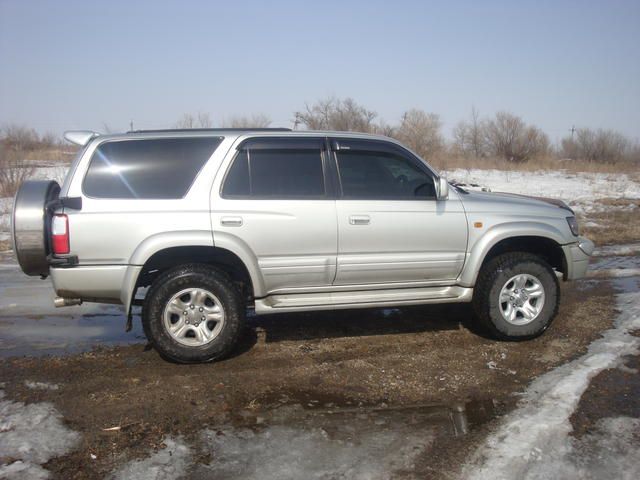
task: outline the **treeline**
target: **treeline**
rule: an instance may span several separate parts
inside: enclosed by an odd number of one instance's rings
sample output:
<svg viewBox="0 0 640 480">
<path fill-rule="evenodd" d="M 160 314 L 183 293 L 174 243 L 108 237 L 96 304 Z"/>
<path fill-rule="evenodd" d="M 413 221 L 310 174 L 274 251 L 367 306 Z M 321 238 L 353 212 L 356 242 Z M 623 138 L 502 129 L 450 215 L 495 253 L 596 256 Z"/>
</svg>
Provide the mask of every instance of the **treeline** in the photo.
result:
<svg viewBox="0 0 640 480">
<path fill-rule="evenodd" d="M 508 112 L 498 112 L 494 116 L 483 118 L 474 107 L 468 119 L 460 122 L 455 126 L 451 140 L 447 143 L 442 133 L 442 122 L 437 114 L 415 109 L 407 110 L 395 125 L 379 121 L 376 112 L 358 104 L 352 99 L 329 98 L 308 106 L 294 114 L 295 124 L 299 127 L 311 129 L 348 130 L 386 135 L 399 140 L 424 158 L 455 156 L 478 159 L 489 158 L 499 158 L 508 162 L 523 163 L 542 157 L 552 157 L 601 163 L 636 162 L 640 165 L 640 146 L 621 134 L 611 130 L 579 128 L 561 140 L 560 145 L 552 145 L 547 135 L 538 127 L 528 124 L 520 117 Z"/>
<path fill-rule="evenodd" d="M 472 109 L 469 118 L 458 123 L 453 130 L 451 140 L 445 140 L 439 115 L 419 109 L 411 109 L 403 113 L 397 123 L 389 124 L 378 117 L 377 113 L 349 98 L 341 99 L 331 97 L 308 105 L 294 113 L 293 123 L 295 129 L 349 131 L 379 134 L 398 139 L 425 159 L 442 161 L 454 157 L 470 159 L 478 166 L 482 166 L 482 159 L 497 159 L 515 164 L 523 164 L 535 159 L 564 159 L 606 164 L 625 162 L 640 164 L 640 145 L 617 132 L 611 130 L 579 128 L 561 140 L 560 145 L 552 145 L 547 134 L 537 127 L 526 123 L 521 117 L 508 112 L 499 112 L 490 117 L 482 117 L 476 109 Z M 247 117 L 234 117 L 221 123 L 221 127 L 244 128 L 268 127 L 272 123 L 268 116 L 260 114 Z M 205 128 L 214 126 L 209 114 L 186 114 L 174 125 L 179 128 Z"/>
<path fill-rule="evenodd" d="M 0 197 L 13 196 L 22 182 L 33 175 L 37 164 L 31 160 L 65 160 L 69 162 L 76 150 L 75 146 L 64 144 L 62 139 L 50 133 L 41 135 L 35 129 L 14 125 L 8 125 L 0 130 Z"/>
<path fill-rule="evenodd" d="M 499 112 L 492 116 L 484 117 L 473 107 L 468 118 L 458 123 L 453 130 L 451 138 L 447 141 L 442 132 L 442 123 L 439 115 L 419 109 L 410 109 L 403 113 L 395 123 L 390 124 L 379 118 L 377 113 L 349 98 L 342 99 L 331 97 L 309 104 L 293 113 L 293 128 L 299 129 L 349 131 L 379 134 L 398 139 L 425 159 L 436 160 L 438 164 L 447 165 L 449 159 L 462 158 L 479 167 L 491 159 L 513 164 L 524 164 L 534 159 L 576 160 L 595 164 L 614 165 L 621 163 L 640 165 L 640 144 L 613 130 L 579 128 L 569 133 L 557 144 L 552 144 L 547 134 L 534 125 L 528 124 L 520 117 L 508 112 Z M 11 125 L 2 129 L 0 133 L 0 165 L 6 164 L 8 157 L 35 158 L 44 151 L 56 151 L 63 156 L 73 149 L 51 133 L 41 135 L 33 129 Z M 215 126 L 234 128 L 268 128 L 272 123 L 270 118 L 262 113 L 246 116 L 235 116 L 224 119 Z M 186 113 L 172 126 L 176 128 L 211 128 L 214 124 L 210 114 L 201 112 L 196 114 Z M 50 156 L 40 158 L 57 159 Z"/>
</svg>

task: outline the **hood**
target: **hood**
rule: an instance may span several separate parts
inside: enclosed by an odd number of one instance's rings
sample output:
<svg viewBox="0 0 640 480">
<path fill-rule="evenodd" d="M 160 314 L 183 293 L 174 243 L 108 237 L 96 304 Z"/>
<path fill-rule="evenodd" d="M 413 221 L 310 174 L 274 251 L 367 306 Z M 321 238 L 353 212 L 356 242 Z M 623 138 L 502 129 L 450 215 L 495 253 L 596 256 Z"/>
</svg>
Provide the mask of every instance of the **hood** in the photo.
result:
<svg viewBox="0 0 640 480">
<path fill-rule="evenodd" d="M 495 192 L 485 192 L 469 191 L 463 194 L 460 194 L 460 198 L 464 205 L 467 211 L 500 211 L 502 212 L 515 210 L 520 211 L 524 214 L 555 215 L 560 214 L 564 216 L 568 214 L 574 215 L 573 211 L 563 200 L 543 197 L 535 197 L 519 194 Z"/>
</svg>

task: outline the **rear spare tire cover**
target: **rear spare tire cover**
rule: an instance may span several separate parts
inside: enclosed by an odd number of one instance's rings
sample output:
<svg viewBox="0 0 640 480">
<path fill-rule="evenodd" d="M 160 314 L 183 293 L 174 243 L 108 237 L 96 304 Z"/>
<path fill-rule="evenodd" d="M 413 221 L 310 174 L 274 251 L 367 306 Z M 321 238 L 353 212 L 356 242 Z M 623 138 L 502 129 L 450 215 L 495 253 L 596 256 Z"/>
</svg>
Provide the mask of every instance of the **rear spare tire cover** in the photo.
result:
<svg viewBox="0 0 640 480">
<path fill-rule="evenodd" d="M 46 257 L 50 253 L 49 238 L 51 215 L 47 210 L 47 204 L 59 197 L 60 187 L 56 181 L 24 181 L 20 187 L 15 198 L 12 216 L 12 236 L 17 259 L 24 273 L 33 276 L 49 274 L 49 265 Z"/>
</svg>

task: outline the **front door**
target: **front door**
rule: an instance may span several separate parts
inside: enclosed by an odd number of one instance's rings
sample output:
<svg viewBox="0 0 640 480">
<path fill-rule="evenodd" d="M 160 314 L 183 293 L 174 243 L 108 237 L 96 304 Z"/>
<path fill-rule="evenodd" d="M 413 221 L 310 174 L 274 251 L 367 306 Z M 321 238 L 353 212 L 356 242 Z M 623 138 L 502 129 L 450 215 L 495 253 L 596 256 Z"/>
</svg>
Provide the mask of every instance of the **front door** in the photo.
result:
<svg viewBox="0 0 640 480">
<path fill-rule="evenodd" d="M 437 201 L 435 194 L 435 174 L 419 159 L 395 143 L 375 140 L 345 140 L 337 138 L 331 141 L 333 157 L 338 174 L 341 193 L 336 203 L 338 222 L 338 255 L 335 285 L 405 283 L 452 283 L 463 268 L 467 243 L 467 223 L 463 207 L 456 193 L 452 191 L 448 200 Z"/>
</svg>

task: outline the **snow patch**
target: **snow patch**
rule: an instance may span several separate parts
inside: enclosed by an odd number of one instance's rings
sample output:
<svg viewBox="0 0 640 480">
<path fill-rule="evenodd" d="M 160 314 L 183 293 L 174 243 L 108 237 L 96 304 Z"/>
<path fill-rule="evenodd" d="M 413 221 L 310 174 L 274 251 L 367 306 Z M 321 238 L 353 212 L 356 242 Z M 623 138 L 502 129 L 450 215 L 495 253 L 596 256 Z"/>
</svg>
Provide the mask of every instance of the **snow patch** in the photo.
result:
<svg viewBox="0 0 640 480">
<path fill-rule="evenodd" d="M 41 390 L 57 390 L 59 389 L 59 385 L 46 382 L 25 381 L 25 386 L 30 389 Z"/>
<path fill-rule="evenodd" d="M 49 403 L 41 403 L 27 404 L 4 400 L 4 392 L 0 391 L 0 458 L 14 460 L 11 464 L 0 466 L 0 478 L 45 478 L 49 474 L 39 466 L 52 458 L 66 454 L 76 445 L 80 437 L 78 433 L 70 430 L 63 425 L 61 414 Z"/>
<path fill-rule="evenodd" d="M 593 256 L 618 256 L 627 255 L 640 254 L 640 243 L 634 243 L 630 244 L 624 244 L 604 246 L 598 248 L 594 251 Z"/>
<path fill-rule="evenodd" d="M 428 431 L 408 432 L 401 428 L 362 432 L 353 432 L 352 436 L 343 437 L 329 434 L 325 429 L 282 426 L 272 426 L 256 433 L 248 429 L 232 429 L 215 432 L 205 430 L 203 439 L 210 446 L 214 460 L 206 469 L 206 477 L 230 480 L 254 480 L 319 479 L 379 480 L 392 478 L 395 471 L 412 469 L 416 458 L 429 446 L 433 438 Z"/>
<path fill-rule="evenodd" d="M 38 465 L 27 462 L 27 463 L 20 461 L 16 461 L 8 465 L 4 465 L 0 466 L 0 479 L 13 480 L 43 480 L 49 478 L 49 472 Z"/>
<path fill-rule="evenodd" d="M 171 480 L 184 477 L 191 460 L 191 451 L 189 447 L 182 443 L 180 439 L 175 440 L 169 437 L 164 440 L 165 448 L 151 455 L 145 459 L 139 460 L 135 460 L 126 464 L 107 477 L 113 480 L 127 480 L 131 479 L 142 480 Z"/>
<path fill-rule="evenodd" d="M 602 198 L 635 199 L 640 198 L 640 183 L 633 180 L 625 174 L 586 173 L 588 172 L 572 173 L 560 170 L 552 171 L 524 172 L 512 171 L 470 169 L 455 169 L 444 172 L 448 179 L 463 183 L 480 185 L 494 192 L 500 192 L 521 194 L 525 192 L 531 196 L 551 197 L 561 199 L 579 211 L 585 212 L 592 211 L 604 211 L 612 209 L 621 210 L 632 210 L 637 207 L 631 202 L 626 206 L 609 206 L 594 202 Z"/>
<path fill-rule="evenodd" d="M 588 271 L 586 276 L 589 278 L 602 278 L 609 277 L 620 278 L 627 277 L 640 276 L 640 269 L 636 268 L 615 268 L 613 269 L 601 269 L 590 271 Z"/>
<path fill-rule="evenodd" d="M 615 320 L 614 327 L 604 332 L 602 337 L 591 344 L 585 355 L 545 374 L 534 381 L 526 391 L 518 408 L 505 417 L 497 431 L 490 435 L 484 445 L 478 449 L 473 459 L 463 469 L 463 477 L 470 479 L 491 479 L 583 478 L 574 473 L 576 468 L 582 468 L 579 462 L 588 461 L 594 463 L 583 471 L 587 478 L 598 478 L 598 468 L 607 469 L 614 460 L 610 457 L 594 455 L 589 459 L 574 459 L 579 449 L 568 436 L 572 429 L 569 419 L 592 378 L 603 370 L 618 366 L 624 356 L 639 353 L 640 339 L 629 333 L 640 328 L 640 283 L 637 279 L 615 280 L 615 285 L 625 291 L 617 296 L 617 306 L 622 313 Z M 620 422 L 602 425 L 603 435 L 621 428 Z M 622 453 L 628 461 L 633 461 L 634 452 Z M 571 471 L 554 471 L 554 463 L 556 468 L 564 466 Z M 616 478 L 616 475 L 605 475 L 601 478 Z M 637 474 L 627 478 L 638 478 Z M 639 464 L 636 459 L 636 473 Z"/>
<path fill-rule="evenodd" d="M 565 446 L 561 450 L 550 455 L 545 455 L 539 450 L 540 461 L 532 462 L 524 478 L 543 479 L 615 479 L 634 480 L 640 478 L 640 450 L 631 446 L 637 442 L 636 436 L 640 430 L 640 419 L 627 417 L 599 419 L 592 432 L 579 438 L 567 437 Z"/>
</svg>

